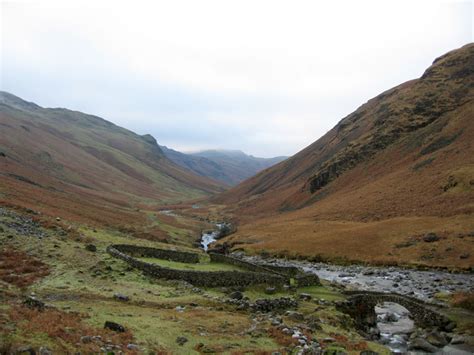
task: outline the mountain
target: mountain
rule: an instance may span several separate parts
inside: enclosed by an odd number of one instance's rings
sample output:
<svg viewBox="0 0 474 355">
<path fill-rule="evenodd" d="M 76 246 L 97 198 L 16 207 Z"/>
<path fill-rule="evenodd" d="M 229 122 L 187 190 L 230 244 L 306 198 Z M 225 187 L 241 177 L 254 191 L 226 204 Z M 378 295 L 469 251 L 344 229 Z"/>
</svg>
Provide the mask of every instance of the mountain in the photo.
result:
<svg viewBox="0 0 474 355">
<path fill-rule="evenodd" d="M 239 231 L 228 240 L 246 248 L 321 257 L 379 262 L 399 262 L 428 264 L 468 266 L 474 264 L 474 253 L 465 253 L 473 247 L 464 236 L 474 234 L 474 44 L 470 44 L 437 58 L 419 79 L 409 81 L 384 92 L 361 106 L 342 120 L 321 138 L 294 156 L 275 166 L 262 172 L 218 196 L 214 201 L 232 206 L 226 211 L 240 221 Z M 441 238 L 428 246 L 422 242 L 423 234 L 434 232 Z"/>
<path fill-rule="evenodd" d="M 106 221 L 113 223 L 140 219 L 133 212 L 142 205 L 156 205 L 203 197 L 223 190 L 223 184 L 194 174 L 170 161 L 164 154 L 153 137 L 149 135 L 141 136 L 118 126 L 99 117 L 61 108 L 43 108 L 6 92 L 0 92 L 0 199 L 12 204 L 45 211 L 60 216 L 67 216 L 69 220 Z"/>
<path fill-rule="evenodd" d="M 263 170 L 280 162 L 286 159 L 287 157 L 262 158 L 254 157 L 238 150 L 208 150 L 187 154 L 179 152 L 161 145 L 161 147 L 164 153 L 168 158 L 177 164 L 190 170 L 196 174 L 222 182 L 228 185 L 233 186 Z"/>
</svg>

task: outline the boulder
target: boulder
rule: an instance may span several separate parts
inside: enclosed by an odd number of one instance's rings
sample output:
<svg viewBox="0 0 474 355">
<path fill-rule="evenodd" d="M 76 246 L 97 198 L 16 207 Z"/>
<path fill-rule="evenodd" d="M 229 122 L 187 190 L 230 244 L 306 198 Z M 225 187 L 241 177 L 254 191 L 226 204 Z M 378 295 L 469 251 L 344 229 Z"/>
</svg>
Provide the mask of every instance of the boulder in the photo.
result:
<svg viewBox="0 0 474 355">
<path fill-rule="evenodd" d="M 187 341 L 188 343 L 188 339 L 187 338 L 183 336 L 180 336 L 176 338 L 176 343 L 181 346 L 183 346 Z"/>
<path fill-rule="evenodd" d="M 438 348 L 434 346 L 424 339 L 422 338 L 416 338 L 411 341 L 410 342 L 408 348 L 410 350 L 420 350 L 429 353 L 434 353 L 438 351 Z"/>
<path fill-rule="evenodd" d="M 300 295 L 299 293 L 299 298 L 302 300 L 306 301 L 310 301 L 312 298 L 312 296 L 310 294 L 306 293 L 301 293 Z"/>
<path fill-rule="evenodd" d="M 36 310 L 43 311 L 45 308 L 45 303 L 39 300 L 32 296 L 30 296 L 26 298 L 26 299 L 23 303 L 29 308 L 34 309 L 38 309 Z"/>
<path fill-rule="evenodd" d="M 119 293 L 115 293 L 117 294 L 114 294 L 113 298 L 117 300 L 126 302 L 130 300 L 131 299 L 127 296 Z"/>
<path fill-rule="evenodd" d="M 302 313 L 294 311 L 287 311 L 285 315 L 289 318 L 296 321 L 303 321 L 304 319 L 304 315 Z"/>
<path fill-rule="evenodd" d="M 456 334 L 456 336 L 455 334 L 451 340 L 451 344 L 455 345 L 460 344 L 464 344 L 465 342 L 465 338 L 463 336 Z"/>
<path fill-rule="evenodd" d="M 33 347 L 29 346 L 23 346 L 19 348 L 14 352 L 14 354 L 21 355 L 36 355 L 36 352 Z"/>
<path fill-rule="evenodd" d="M 440 238 L 437 234 L 433 233 L 428 233 L 423 237 L 423 241 L 426 242 L 435 242 L 440 240 Z"/>
<path fill-rule="evenodd" d="M 232 292 L 229 296 L 229 298 L 237 300 L 239 300 L 243 299 L 243 295 L 242 292 L 238 291 L 236 291 Z"/>
<path fill-rule="evenodd" d="M 91 252 L 95 252 L 97 251 L 97 247 L 95 245 L 91 244 L 87 244 L 85 248 L 86 250 Z"/>
<path fill-rule="evenodd" d="M 435 330 L 427 334 L 425 338 L 429 343 L 437 347 L 443 347 L 449 343 L 445 335 Z"/>
<path fill-rule="evenodd" d="M 104 325 L 104 329 L 109 329 L 116 332 L 125 332 L 125 328 L 121 325 L 117 323 L 110 321 L 106 321 Z"/>
<path fill-rule="evenodd" d="M 276 288 L 274 287 L 268 287 L 265 289 L 265 293 L 268 294 L 275 294 L 276 292 Z"/>
</svg>

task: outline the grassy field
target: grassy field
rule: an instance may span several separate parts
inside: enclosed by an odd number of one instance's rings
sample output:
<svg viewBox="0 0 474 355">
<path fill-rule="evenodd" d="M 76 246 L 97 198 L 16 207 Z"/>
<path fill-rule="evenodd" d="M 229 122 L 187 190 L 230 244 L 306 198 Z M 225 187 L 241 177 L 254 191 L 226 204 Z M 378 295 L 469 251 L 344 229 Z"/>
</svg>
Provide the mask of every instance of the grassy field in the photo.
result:
<svg viewBox="0 0 474 355">
<path fill-rule="evenodd" d="M 160 266 L 173 269 L 185 270 L 206 271 L 245 271 L 245 269 L 229 264 L 205 261 L 193 264 L 194 263 L 184 263 L 166 260 L 154 258 L 139 258 L 139 260 L 159 265 Z"/>
</svg>

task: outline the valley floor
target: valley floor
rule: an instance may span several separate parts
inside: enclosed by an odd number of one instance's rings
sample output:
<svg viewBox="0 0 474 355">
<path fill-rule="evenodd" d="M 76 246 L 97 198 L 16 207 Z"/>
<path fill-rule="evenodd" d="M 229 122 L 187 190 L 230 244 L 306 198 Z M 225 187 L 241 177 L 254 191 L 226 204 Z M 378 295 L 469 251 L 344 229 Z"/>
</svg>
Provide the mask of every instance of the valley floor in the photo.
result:
<svg viewBox="0 0 474 355">
<path fill-rule="evenodd" d="M 270 353 L 275 350 L 284 353 L 299 344 L 298 339 L 292 336 L 296 330 L 309 339 L 317 339 L 320 345 L 328 349 L 345 349 L 350 353 L 358 353 L 364 349 L 372 349 L 382 354 L 387 352 L 380 344 L 365 341 L 351 326 L 347 316 L 335 310 L 332 301 L 344 298 L 337 289 L 328 285 L 297 290 L 311 295 L 311 300 L 300 301 L 296 318 L 292 312 L 279 314 L 265 314 L 236 310 L 236 306 L 227 302 L 231 290 L 218 288 L 212 289 L 197 288 L 185 283 L 152 279 L 131 268 L 125 263 L 110 256 L 105 250 L 108 245 L 133 242 L 125 233 L 82 227 L 76 235 L 60 228 L 45 229 L 27 217 L 21 217 L 15 212 L 2 208 L 0 236 L 1 247 L 0 270 L 0 354 L 14 352 L 20 349 L 49 350 L 55 353 L 80 352 L 171 353 L 175 354 L 206 353 Z M 241 291 L 251 300 L 296 295 L 283 291 L 267 296 L 263 287 L 252 287 Z M 32 295 L 46 304 L 46 309 L 42 311 L 28 308 L 23 302 Z M 133 244 L 163 248 L 173 247 L 168 244 L 134 238 Z M 107 320 L 125 326 L 126 333 L 117 333 L 102 328 Z M 313 328 L 304 325 L 301 319 L 314 319 Z M 181 246 L 181 250 L 196 250 Z"/>
</svg>

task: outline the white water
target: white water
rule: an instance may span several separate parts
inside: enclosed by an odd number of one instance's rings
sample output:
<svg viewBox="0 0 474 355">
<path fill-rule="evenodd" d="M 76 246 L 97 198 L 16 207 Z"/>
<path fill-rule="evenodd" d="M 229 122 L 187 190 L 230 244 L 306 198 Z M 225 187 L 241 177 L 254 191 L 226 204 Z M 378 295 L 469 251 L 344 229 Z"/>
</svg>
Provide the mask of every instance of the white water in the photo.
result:
<svg viewBox="0 0 474 355">
<path fill-rule="evenodd" d="M 207 251 L 209 247 L 209 245 L 216 241 L 219 236 L 221 230 L 225 225 L 225 223 L 216 223 L 217 230 L 210 232 L 203 233 L 201 237 L 201 244 L 205 252 L 206 251 Z"/>
<path fill-rule="evenodd" d="M 219 233 L 219 231 L 211 231 L 213 232 L 203 233 L 202 235 L 201 242 L 202 248 L 203 246 L 204 251 L 207 251 L 210 244 L 211 244 L 217 240 L 216 237 L 218 237 Z"/>
<path fill-rule="evenodd" d="M 398 353 L 402 354 L 407 352 L 407 344 L 409 336 L 414 330 L 414 322 L 409 316 L 409 311 L 405 308 L 395 303 L 390 302 L 386 302 L 375 307 L 375 311 L 377 315 L 377 326 L 380 332 L 380 342 L 389 348 L 392 353 L 398 354 Z"/>
</svg>

